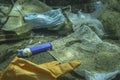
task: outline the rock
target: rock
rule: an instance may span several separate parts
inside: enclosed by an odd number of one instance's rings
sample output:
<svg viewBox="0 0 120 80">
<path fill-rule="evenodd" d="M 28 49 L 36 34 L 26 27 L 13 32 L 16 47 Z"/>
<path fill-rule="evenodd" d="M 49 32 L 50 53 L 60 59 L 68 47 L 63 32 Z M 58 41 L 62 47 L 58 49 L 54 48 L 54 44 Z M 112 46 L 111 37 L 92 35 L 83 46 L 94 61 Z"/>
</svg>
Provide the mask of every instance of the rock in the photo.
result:
<svg viewBox="0 0 120 80">
<path fill-rule="evenodd" d="M 120 12 L 120 7 L 119 3 L 120 5 L 120 0 L 103 0 L 106 1 L 109 5 L 109 7 L 116 11 Z"/>
<path fill-rule="evenodd" d="M 105 29 L 106 33 L 112 37 L 112 38 L 116 38 L 116 37 L 120 39 L 120 20 L 119 16 L 120 18 L 120 13 L 116 12 L 117 11 L 106 10 L 100 17 L 101 22 L 102 22 Z"/>
</svg>

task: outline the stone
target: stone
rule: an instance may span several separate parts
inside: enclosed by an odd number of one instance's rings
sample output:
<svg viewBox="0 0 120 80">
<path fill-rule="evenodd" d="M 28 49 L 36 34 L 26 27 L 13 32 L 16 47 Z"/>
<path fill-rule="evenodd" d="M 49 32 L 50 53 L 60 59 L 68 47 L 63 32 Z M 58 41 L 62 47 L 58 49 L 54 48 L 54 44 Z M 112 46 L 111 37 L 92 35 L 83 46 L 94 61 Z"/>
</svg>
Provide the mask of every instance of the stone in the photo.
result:
<svg viewBox="0 0 120 80">
<path fill-rule="evenodd" d="M 100 21 L 102 22 L 104 27 L 107 34 L 113 38 L 117 37 L 118 38 L 120 39 L 120 20 L 119 16 L 120 18 L 120 13 L 116 12 L 117 11 L 106 10 L 100 17 Z"/>
</svg>

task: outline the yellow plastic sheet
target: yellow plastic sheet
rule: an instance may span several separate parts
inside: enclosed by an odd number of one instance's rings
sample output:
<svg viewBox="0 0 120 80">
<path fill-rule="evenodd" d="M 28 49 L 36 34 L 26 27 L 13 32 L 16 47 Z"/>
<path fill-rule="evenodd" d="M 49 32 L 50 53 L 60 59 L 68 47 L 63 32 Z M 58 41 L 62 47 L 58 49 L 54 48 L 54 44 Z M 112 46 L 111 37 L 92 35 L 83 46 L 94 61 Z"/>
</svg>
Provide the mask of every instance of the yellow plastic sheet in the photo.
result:
<svg viewBox="0 0 120 80">
<path fill-rule="evenodd" d="M 67 63 L 60 64 L 58 63 L 60 62 L 56 61 L 51 62 L 38 65 L 31 62 L 27 60 L 21 58 L 15 57 L 15 58 L 9 65 L 6 69 L 6 70 L 0 73 L 0 80 L 56 80 L 59 76 L 63 75 L 68 72 L 72 70 L 78 66 L 79 66 L 81 62 L 78 60 L 71 61 Z"/>
</svg>

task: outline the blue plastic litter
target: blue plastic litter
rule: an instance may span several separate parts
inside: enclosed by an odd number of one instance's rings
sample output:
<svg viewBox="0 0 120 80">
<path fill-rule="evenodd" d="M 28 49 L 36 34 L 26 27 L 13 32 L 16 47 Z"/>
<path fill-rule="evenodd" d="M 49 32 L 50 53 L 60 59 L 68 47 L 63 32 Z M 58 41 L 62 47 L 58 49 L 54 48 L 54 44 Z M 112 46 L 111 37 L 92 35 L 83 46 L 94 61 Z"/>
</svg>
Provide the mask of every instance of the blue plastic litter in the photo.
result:
<svg viewBox="0 0 120 80">
<path fill-rule="evenodd" d="M 19 50 L 18 51 L 18 56 L 21 57 L 28 57 L 37 53 L 45 51 L 52 49 L 52 45 L 49 41 L 48 43 L 41 44 L 36 46 L 30 47 L 32 48 L 27 48 Z"/>
<path fill-rule="evenodd" d="M 55 10 L 51 10 L 46 12 L 42 14 L 38 13 L 26 13 L 24 17 L 26 23 L 32 23 L 33 29 L 44 28 L 51 28 L 52 27 L 53 28 L 64 23 L 65 22 L 65 18 L 63 14 L 62 15 L 62 10 L 61 9 L 57 9 Z"/>
</svg>

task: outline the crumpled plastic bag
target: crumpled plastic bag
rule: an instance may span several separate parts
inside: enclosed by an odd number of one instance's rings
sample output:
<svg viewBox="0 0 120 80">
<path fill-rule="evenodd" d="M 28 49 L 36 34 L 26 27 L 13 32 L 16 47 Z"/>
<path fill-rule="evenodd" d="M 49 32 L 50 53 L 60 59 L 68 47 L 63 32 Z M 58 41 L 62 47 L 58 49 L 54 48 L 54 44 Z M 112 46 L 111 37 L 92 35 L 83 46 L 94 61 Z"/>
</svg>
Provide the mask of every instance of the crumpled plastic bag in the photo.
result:
<svg viewBox="0 0 120 80">
<path fill-rule="evenodd" d="M 120 69 L 119 66 L 120 65 L 118 61 L 119 61 L 119 59 L 120 47 L 114 44 L 110 44 L 112 43 L 102 41 L 101 37 L 105 34 L 102 24 L 100 21 L 90 16 L 90 14 L 79 12 L 76 14 L 68 12 L 69 13 L 66 13 L 71 22 L 72 22 L 73 26 L 74 33 L 69 35 L 66 37 L 53 41 L 52 44 L 56 46 L 54 46 L 54 51 L 49 51 L 51 55 L 59 61 L 61 62 L 65 62 L 70 60 L 79 59 L 83 62 L 82 63 L 78 68 L 74 70 L 79 75 L 85 77 L 86 80 L 111 80 L 116 77 L 116 75 L 120 72 L 119 69 Z M 55 53 L 57 54 L 52 54 Z M 84 74 L 83 72 L 84 70 Z"/>
<path fill-rule="evenodd" d="M 65 20 L 65 18 L 63 14 L 62 13 L 61 9 L 57 9 L 55 10 L 51 10 L 46 12 L 42 14 L 38 13 L 26 13 L 24 17 L 26 23 L 32 23 L 33 27 L 33 29 L 46 28 L 56 28 L 56 26 L 60 26 L 60 25 L 64 24 Z"/>
<path fill-rule="evenodd" d="M 95 18 L 99 18 L 100 15 L 107 9 L 108 5 L 108 3 L 103 3 L 100 1 L 98 1 L 94 3 L 93 6 L 95 7 L 95 11 L 89 14 L 91 15 L 91 16 Z"/>
<path fill-rule="evenodd" d="M 104 42 L 101 40 L 101 37 L 103 37 L 105 33 L 104 30 L 102 23 L 97 19 L 92 16 L 90 16 L 92 15 L 88 13 L 84 13 L 80 11 L 79 10 L 77 14 L 69 12 L 66 12 L 67 15 L 69 19 L 73 24 L 73 27 L 74 35 L 76 35 L 76 36 L 80 41 L 81 39 L 81 41 L 84 46 L 80 46 L 85 50 L 94 52 L 97 44 Z"/>
<path fill-rule="evenodd" d="M 81 62 L 78 60 L 71 61 L 67 63 L 60 64 L 58 63 L 60 62 L 56 61 L 51 62 L 38 65 L 31 62 L 27 60 L 21 58 L 15 57 L 15 58 L 9 65 L 6 69 L 6 70 L 1 73 L 0 76 L 0 80 L 56 80 L 56 78 L 57 78 L 62 75 L 63 75 L 68 72 L 72 70 L 78 66 Z"/>
<path fill-rule="evenodd" d="M 116 75 L 120 73 L 120 64 L 119 59 L 120 55 L 120 47 L 114 44 L 108 43 L 110 42 L 105 42 L 103 41 L 99 43 L 99 41 L 97 44 L 96 40 L 97 38 L 93 36 L 89 36 L 93 34 L 90 29 L 88 29 L 90 27 L 84 26 L 83 28 L 87 29 L 87 30 L 86 33 L 83 31 L 80 32 L 85 33 L 85 34 L 79 34 L 79 40 L 80 38 L 84 41 L 78 40 L 78 37 L 73 33 L 71 34 L 66 37 L 56 40 L 53 41 L 52 44 L 55 45 L 54 48 L 54 50 L 48 52 L 54 57 L 54 58 L 61 62 L 65 62 L 71 60 L 77 59 L 81 60 L 82 63 L 81 66 L 80 66 L 74 70 L 78 75 L 82 76 L 87 80 L 111 80 L 116 77 Z M 90 34 L 89 32 L 90 30 Z M 88 35 L 87 34 L 88 32 Z M 96 44 L 93 44 L 94 43 Z M 54 53 L 56 54 L 53 54 Z"/>
<path fill-rule="evenodd" d="M 101 22 L 97 19 L 91 16 L 91 14 L 81 12 L 80 10 L 77 14 L 72 13 L 70 12 L 66 12 L 66 14 L 69 19 L 73 24 L 73 30 L 74 32 L 82 26 L 85 25 L 89 26 L 89 28 L 90 28 L 100 37 L 101 37 L 105 34 L 103 26 Z"/>
</svg>

